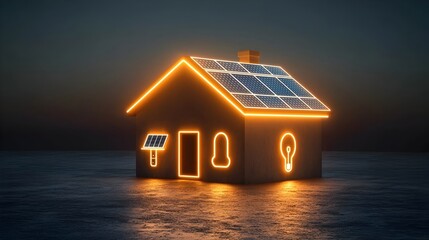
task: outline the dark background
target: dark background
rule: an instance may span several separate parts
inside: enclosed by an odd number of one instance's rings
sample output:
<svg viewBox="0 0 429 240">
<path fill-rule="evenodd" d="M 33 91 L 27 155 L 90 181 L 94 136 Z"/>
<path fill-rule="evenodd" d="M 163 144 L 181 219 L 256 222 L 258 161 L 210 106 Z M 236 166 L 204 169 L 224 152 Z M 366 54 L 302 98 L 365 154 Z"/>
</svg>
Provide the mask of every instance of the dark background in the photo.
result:
<svg viewBox="0 0 429 240">
<path fill-rule="evenodd" d="M 134 118 L 125 116 L 125 110 L 156 79 L 181 56 L 188 55 L 236 60 L 236 52 L 245 48 L 261 51 L 261 63 L 281 65 L 332 109 L 332 116 L 323 122 L 323 150 L 382 151 L 427 151 L 429 144 L 429 59 L 429 6 L 428 1 L 215 1 L 208 2 L 187 1 L 1 1 L 1 149 L 7 150 L 133 150 L 135 145 Z"/>
</svg>

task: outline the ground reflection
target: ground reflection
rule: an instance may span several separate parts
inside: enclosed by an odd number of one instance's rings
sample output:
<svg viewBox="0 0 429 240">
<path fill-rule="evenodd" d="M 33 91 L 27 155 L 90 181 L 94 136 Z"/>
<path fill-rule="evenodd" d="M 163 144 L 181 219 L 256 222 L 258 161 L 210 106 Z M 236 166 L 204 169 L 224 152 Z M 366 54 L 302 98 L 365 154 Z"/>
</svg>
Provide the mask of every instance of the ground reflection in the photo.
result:
<svg viewBox="0 0 429 240">
<path fill-rule="evenodd" d="M 272 237 L 278 237 L 282 235 L 286 237 L 309 237 L 309 233 L 315 237 L 322 237 L 329 232 L 311 230 L 313 224 L 319 224 L 320 207 L 326 197 L 321 195 L 329 195 L 329 189 L 324 193 L 320 191 L 326 181 L 322 180 L 289 181 L 278 183 L 251 185 L 236 185 L 212 183 L 206 183 L 197 181 L 145 179 L 135 181 L 131 191 L 141 204 L 133 209 L 132 213 L 138 221 L 134 222 L 133 229 L 142 236 L 167 237 L 175 237 L 179 238 L 190 237 L 221 238 Z"/>
</svg>

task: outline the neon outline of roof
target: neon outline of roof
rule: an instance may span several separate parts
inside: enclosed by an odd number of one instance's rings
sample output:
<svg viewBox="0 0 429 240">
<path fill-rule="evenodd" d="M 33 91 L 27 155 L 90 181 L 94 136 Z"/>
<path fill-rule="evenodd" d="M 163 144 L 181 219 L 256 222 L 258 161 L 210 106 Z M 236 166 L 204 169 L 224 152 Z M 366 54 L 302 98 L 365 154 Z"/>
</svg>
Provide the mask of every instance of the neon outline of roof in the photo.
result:
<svg viewBox="0 0 429 240">
<path fill-rule="evenodd" d="M 284 69 L 279 66 L 264 64 L 245 63 L 246 65 L 274 67 L 279 68 L 288 75 L 274 75 L 267 71 L 270 74 L 250 73 L 249 71 L 245 72 L 239 72 L 227 71 L 225 68 L 216 70 L 203 68 L 195 59 L 203 59 L 213 61 L 220 61 L 241 64 L 243 63 L 234 61 L 207 58 L 193 57 L 183 57 L 175 64 L 139 98 L 125 111 L 130 115 L 135 115 L 138 110 L 142 105 L 145 98 L 169 78 L 168 77 L 178 68 L 183 65 L 188 67 L 198 76 L 214 90 L 221 95 L 224 99 L 244 116 L 259 116 L 282 117 L 298 117 L 321 118 L 328 118 L 330 110 L 327 106 L 318 99 L 314 94 L 309 91 L 297 81 L 288 73 Z M 292 98 L 301 99 L 315 99 L 327 109 L 312 109 L 306 102 L 302 101 L 308 108 L 302 109 L 280 108 L 275 108 L 263 107 L 259 108 L 249 107 L 246 108 L 233 94 L 238 95 L 229 91 L 214 77 L 209 72 L 217 72 L 233 74 L 240 74 L 248 76 L 257 76 L 266 77 L 283 78 L 295 81 L 301 87 L 311 95 L 311 97 L 297 96 L 292 96 Z M 256 94 L 256 95 L 249 90 L 251 95 L 260 96 L 264 96 L 263 94 Z M 284 98 L 289 96 L 276 95 Z M 275 96 L 275 93 L 271 94 L 266 96 Z"/>
</svg>

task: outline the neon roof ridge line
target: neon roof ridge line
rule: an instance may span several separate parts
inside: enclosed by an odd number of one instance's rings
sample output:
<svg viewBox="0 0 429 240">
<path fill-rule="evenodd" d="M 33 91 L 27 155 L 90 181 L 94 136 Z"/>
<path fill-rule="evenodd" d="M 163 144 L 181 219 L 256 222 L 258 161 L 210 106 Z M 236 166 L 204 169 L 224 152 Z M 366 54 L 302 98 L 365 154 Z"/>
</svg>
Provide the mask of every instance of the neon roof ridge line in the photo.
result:
<svg viewBox="0 0 429 240">
<path fill-rule="evenodd" d="M 207 69 L 200 65 L 194 58 L 215 61 L 215 59 L 195 57 L 190 57 L 182 57 L 166 71 L 166 73 L 152 85 L 125 111 L 128 115 L 134 115 L 144 99 L 169 78 L 169 76 L 184 64 L 194 73 L 227 101 L 233 107 L 244 116 L 285 117 L 323 118 L 329 118 L 327 113 L 331 110 L 319 100 L 280 66 L 261 64 L 245 63 L 252 65 L 261 65 L 268 73 L 273 73 L 263 66 L 270 66 L 279 68 L 289 75 L 264 75 L 275 78 L 280 76 L 294 81 L 307 92 L 311 97 L 300 97 L 311 99 L 318 102 L 313 102 L 312 105 L 318 107 L 317 103 L 327 109 L 316 109 L 312 108 L 298 96 L 281 81 L 277 79 L 296 96 L 288 96 L 278 95 L 265 83 L 256 77 L 263 74 L 247 72 L 237 72 L 237 74 L 244 74 L 253 76 L 263 86 L 275 95 L 265 95 L 272 98 L 266 98 L 260 99 L 255 96 L 264 95 L 255 93 L 249 89 L 240 81 L 231 75 L 242 87 L 248 91 L 247 95 L 252 96 L 265 106 L 264 108 L 258 107 L 248 107 L 254 100 L 250 98 L 246 108 L 240 100 L 235 98 L 234 94 L 247 94 L 231 92 L 220 82 L 216 78 L 210 74 L 211 69 Z M 304 109 L 294 108 L 286 103 L 281 97 L 290 97 L 298 99 L 310 109 Z M 219 63 L 215 63 L 225 70 L 217 69 L 217 72 L 230 73 L 227 69 Z M 280 103 L 274 98 L 279 98 L 284 104 L 286 108 L 276 107 Z M 227 60 L 218 60 L 237 64 L 242 65 L 238 62 Z M 269 107 L 265 101 L 271 102 Z M 210 67 L 212 63 L 207 63 Z M 247 69 L 242 66 L 247 71 Z"/>
</svg>

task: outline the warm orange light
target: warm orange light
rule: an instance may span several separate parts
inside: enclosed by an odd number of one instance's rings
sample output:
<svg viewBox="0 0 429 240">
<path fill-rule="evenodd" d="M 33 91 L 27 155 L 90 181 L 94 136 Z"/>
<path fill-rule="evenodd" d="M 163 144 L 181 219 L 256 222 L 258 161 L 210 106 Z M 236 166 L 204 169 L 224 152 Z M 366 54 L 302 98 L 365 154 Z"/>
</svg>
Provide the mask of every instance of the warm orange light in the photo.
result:
<svg viewBox="0 0 429 240">
<path fill-rule="evenodd" d="M 233 101 L 231 100 L 232 96 L 228 96 L 215 85 L 213 84 L 213 80 L 210 80 L 206 77 L 184 58 L 180 59 L 172 68 L 168 70 L 166 74 L 160 79 L 131 106 L 126 112 L 130 114 L 142 101 L 145 98 L 151 93 L 160 85 L 165 82 L 165 81 L 177 68 L 183 64 L 187 66 L 198 76 L 213 89 L 218 93 L 234 108 L 244 116 L 249 117 L 281 117 L 304 118 L 327 118 L 329 117 L 327 113 L 318 113 L 314 114 L 308 113 L 309 114 L 293 113 L 264 113 L 246 112 Z"/>
<path fill-rule="evenodd" d="M 172 67 L 163 77 L 159 80 L 146 92 L 130 107 L 129 108 L 126 112 L 129 113 L 133 109 L 148 95 L 159 85 L 171 74 L 186 60 L 180 60 L 177 64 Z"/>
<path fill-rule="evenodd" d="M 221 168 L 225 169 L 229 167 L 231 163 L 231 160 L 229 156 L 229 143 L 228 136 L 223 132 L 218 132 L 215 136 L 213 140 L 213 156 L 211 160 L 212 165 L 216 168 Z M 226 154 L 225 156 L 228 161 L 229 162 L 225 165 L 218 165 L 215 163 L 216 153 L 216 143 L 218 136 L 222 136 L 225 138 L 226 142 Z"/>
<path fill-rule="evenodd" d="M 156 167 L 157 165 L 157 151 L 160 150 L 165 150 L 166 144 L 167 144 L 168 134 L 162 133 L 150 133 L 148 134 L 147 134 L 144 142 L 143 143 L 143 147 L 142 145 L 141 150 L 150 150 L 150 166 L 152 167 Z M 166 136 L 165 137 L 164 143 L 163 145 L 158 147 L 152 146 L 145 147 L 146 142 L 147 142 L 150 135 Z"/>
<path fill-rule="evenodd" d="M 178 175 L 179 177 L 190 178 L 199 178 L 200 176 L 200 132 L 196 130 L 183 130 L 178 132 Z M 181 134 L 183 134 L 184 133 L 196 133 L 197 135 L 197 175 L 185 175 L 181 173 Z"/>
<path fill-rule="evenodd" d="M 152 167 L 156 167 L 157 165 L 157 150 L 150 150 L 150 166 Z"/>
<path fill-rule="evenodd" d="M 280 141 L 280 151 L 282 155 L 284 160 L 285 168 L 286 172 L 290 172 L 292 171 L 293 161 L 293 157 L 295 156 L 296 148 L 297 148 L 296 144 L 296 140 L 293 134 L 289 132 L 286 132 L 282 137 Z M 287 138 L 291 138 L 293 140 L 293 144 L 284 146 L 284 141 L 285 143 Z"/>
<path fill-rule="evenodd" d="M 167 143 L 168 138 L 168 134 L 164 133 L 156 133 L 150 132 L 152 133 L 147 134 L 144 142 L 143 143 L 143 147 L 142 145 L 141 150 L 161 150 L 161 151 L 165 150 Z M 148 137 L 151 135 L 161 135 L 166 137 L 165 142 L 164 140 L 164 145 L 161 147 L 145 147 L 145 144 L 148 139 Z"/>
<path fill-rule="evenodd" d="M 302 118 L 326 118 L 330 117 L 328 115 L 324 115 L 304 114 L 271 114 L 253 113 L 245 113 L 242 115 L 246 116 L 263 117 L 285 117 Z"/>
</svg>

